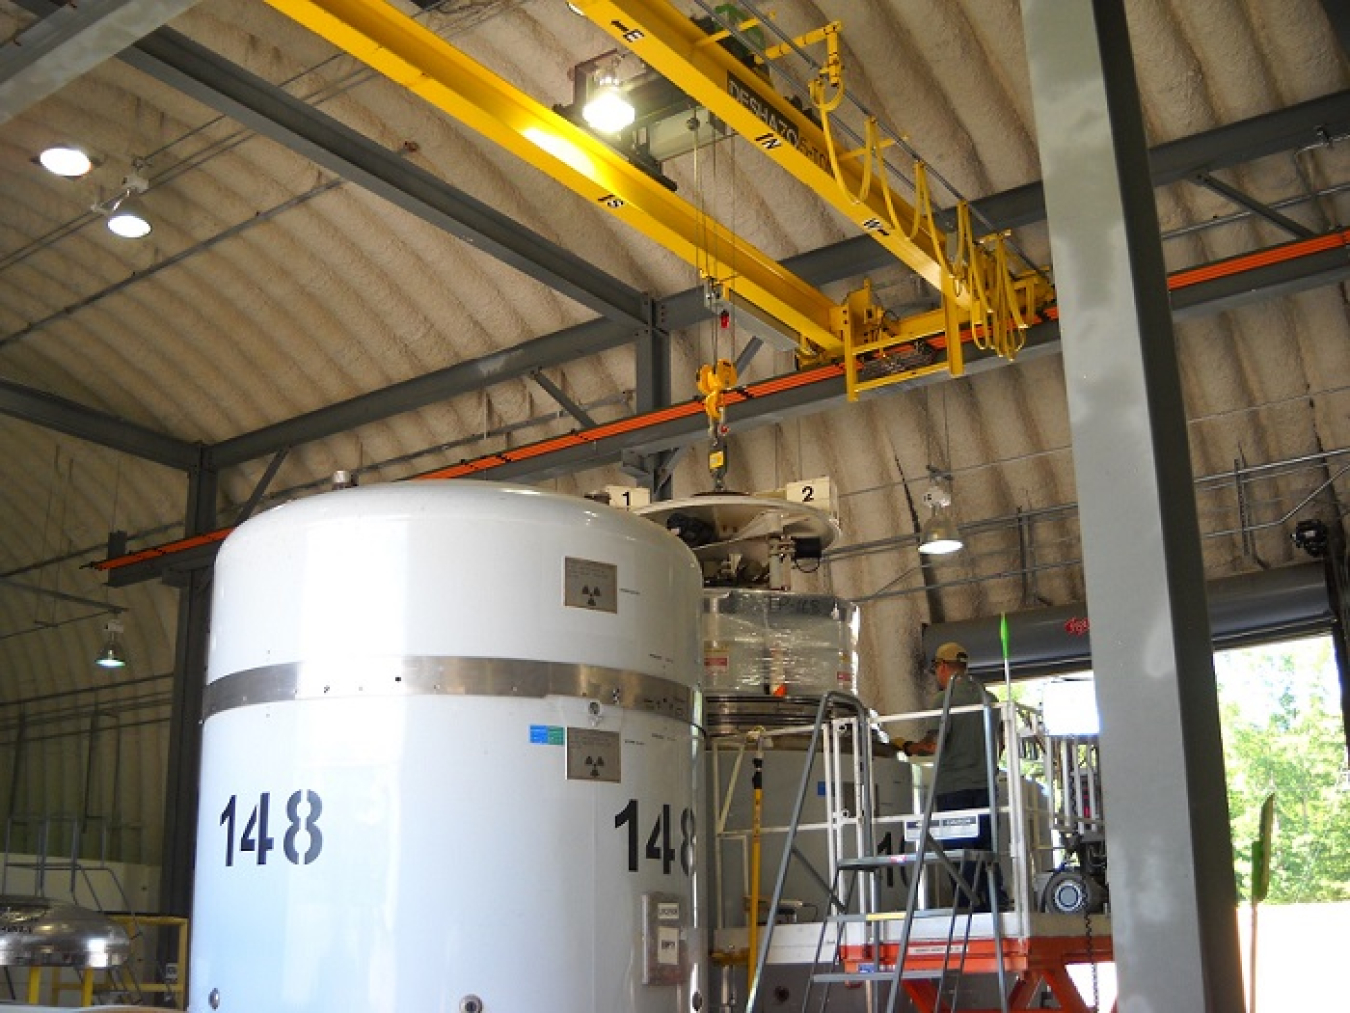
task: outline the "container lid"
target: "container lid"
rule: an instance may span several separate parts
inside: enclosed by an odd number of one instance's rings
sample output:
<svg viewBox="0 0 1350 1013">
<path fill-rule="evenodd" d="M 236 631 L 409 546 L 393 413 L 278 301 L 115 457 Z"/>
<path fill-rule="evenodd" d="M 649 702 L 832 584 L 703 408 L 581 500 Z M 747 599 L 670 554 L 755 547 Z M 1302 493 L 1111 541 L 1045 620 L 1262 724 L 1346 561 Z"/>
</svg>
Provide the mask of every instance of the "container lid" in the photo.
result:
<svg viewBox="0 0 1350 1013">
<path fill-rule="evenodd" d="M 123 964 L 129 955 L 130 943 L 126 929 L 105 915 L 73 904 L 33 897 L 0 896 L 0 966 L 64 966 L 80 968 L 105 968 Z"/>
</svg>

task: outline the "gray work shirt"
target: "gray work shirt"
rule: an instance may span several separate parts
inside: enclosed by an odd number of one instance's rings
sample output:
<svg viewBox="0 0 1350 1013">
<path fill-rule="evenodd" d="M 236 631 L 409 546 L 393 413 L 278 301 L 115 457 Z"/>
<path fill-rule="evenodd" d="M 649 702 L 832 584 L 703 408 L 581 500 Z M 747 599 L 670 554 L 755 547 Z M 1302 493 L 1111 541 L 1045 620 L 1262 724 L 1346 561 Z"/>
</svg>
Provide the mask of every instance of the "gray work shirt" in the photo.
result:
<svg viewBox="0 0 1350 1013">
<path fill-rule="evenodd" d="M 988 788 L 989 782 L 987 770 L 984 726 L 985 716 L 980 710 L 950 715 L 949 727 L 945 739 L 937 739 L 938 727 L 929 730 L 939 744 L 935 790 L 939 794 L 973 788 Z M 972 678 L 965 675 L 954 677 L 950 686 L 952 708 L 982 704 L 993 705 L 998 701 Z M 943 693 L 939 690 L 931 709 L 940 710 L 943 705 Z"/>
</svg>

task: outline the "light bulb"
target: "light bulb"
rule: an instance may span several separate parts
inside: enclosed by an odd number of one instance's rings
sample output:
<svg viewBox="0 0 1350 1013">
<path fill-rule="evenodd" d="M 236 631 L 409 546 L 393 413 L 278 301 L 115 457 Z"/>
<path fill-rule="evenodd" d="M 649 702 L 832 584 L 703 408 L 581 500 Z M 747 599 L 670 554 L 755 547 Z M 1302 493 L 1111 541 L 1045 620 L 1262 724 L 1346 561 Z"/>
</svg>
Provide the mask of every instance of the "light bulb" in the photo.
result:
<svg viewBox="0 0 1350 1013">
<path fill-rule="evenodd" d="M 54 146 L 41 152 L 38 157 L 41 165 L 52 173 L 63 177 L 72 178 L 83 176 L 92 169 L 92 161 L 86 153 L 76 148 L 68 146 Z"/>
<path fill-rule="evenodd" d="M 604 85 L 598 89 L 583 107 L 582 116 L 589 125 L 598 132 L 609 134 L 615 134 L 633 123 L 636 117 L 636 110 L 630 101 L 613 85 Z"/>
<path fill-rule="evenodd" d="M 148 221 L 134 211 L 124 209 L 120 209 L 109 216 L 107 223 L 108 229 L 116 235 L 123 238 L 136 239 L 144 237 L 152 231 L 152 227 Z"/>
</svg>

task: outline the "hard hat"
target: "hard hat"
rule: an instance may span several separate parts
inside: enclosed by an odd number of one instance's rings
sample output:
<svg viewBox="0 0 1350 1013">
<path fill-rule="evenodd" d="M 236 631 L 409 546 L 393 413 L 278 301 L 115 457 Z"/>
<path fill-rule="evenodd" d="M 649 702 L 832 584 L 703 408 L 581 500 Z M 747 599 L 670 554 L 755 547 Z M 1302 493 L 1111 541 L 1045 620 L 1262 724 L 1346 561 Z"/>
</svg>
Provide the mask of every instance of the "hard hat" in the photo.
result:
<svg viewBox="0 0 1350 1013">
<path fill-rule="evenodd" d="M 958 643 L 948 642 L 940 646 L 934 654 L 935 661 L 941 661 L 960 664 L 968 664 L 969 656 L 965 648 Z"/>
</svg>

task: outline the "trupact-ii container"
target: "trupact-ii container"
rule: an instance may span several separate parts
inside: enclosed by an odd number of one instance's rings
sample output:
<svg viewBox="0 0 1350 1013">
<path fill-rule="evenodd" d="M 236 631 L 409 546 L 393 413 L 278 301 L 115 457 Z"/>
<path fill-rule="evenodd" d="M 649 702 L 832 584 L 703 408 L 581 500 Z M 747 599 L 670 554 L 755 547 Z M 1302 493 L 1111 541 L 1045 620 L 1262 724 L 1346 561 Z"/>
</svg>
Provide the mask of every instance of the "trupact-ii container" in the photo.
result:
<svg viewBox="0 0 1350 1013">
<path fill-rule="evenodd" d="M 195 1013 L 408 1013 L 415 1010 L 472 1013 L 683 1013 L 706 1005 L 704 926 L 697 899 L 703 749 L 698 737 L 700 573 L 692 554 L 670 533 L 606 506 L 525 488 L 473 482 L 427 482 L 342 490 L 282 506 L 247 522 L 228 538 L 217 561 L 205 712 L 189 999 Z"/>
</svg>

